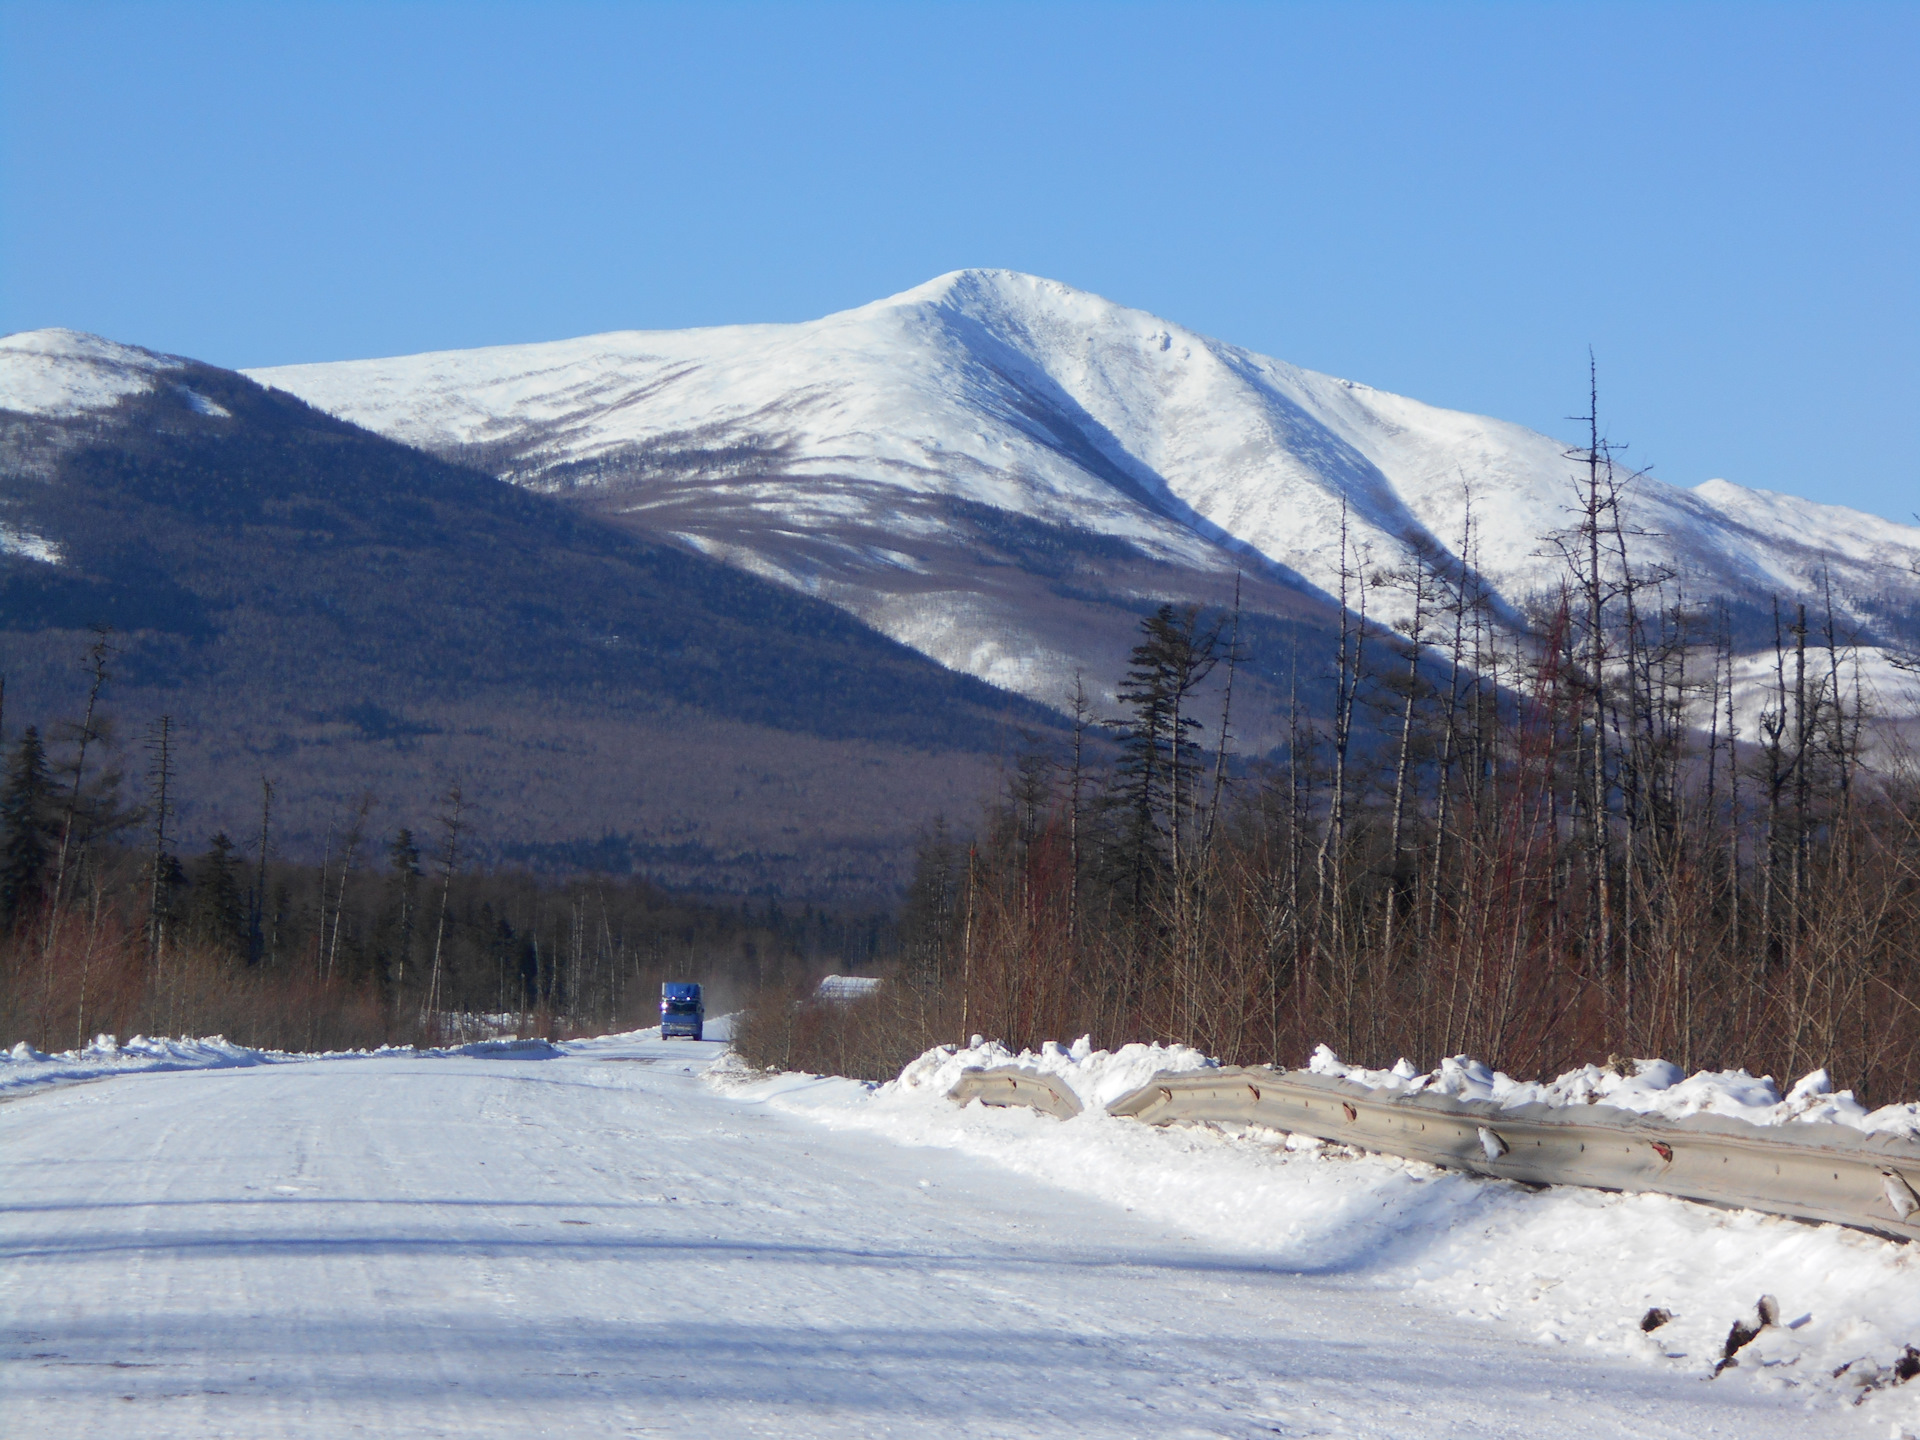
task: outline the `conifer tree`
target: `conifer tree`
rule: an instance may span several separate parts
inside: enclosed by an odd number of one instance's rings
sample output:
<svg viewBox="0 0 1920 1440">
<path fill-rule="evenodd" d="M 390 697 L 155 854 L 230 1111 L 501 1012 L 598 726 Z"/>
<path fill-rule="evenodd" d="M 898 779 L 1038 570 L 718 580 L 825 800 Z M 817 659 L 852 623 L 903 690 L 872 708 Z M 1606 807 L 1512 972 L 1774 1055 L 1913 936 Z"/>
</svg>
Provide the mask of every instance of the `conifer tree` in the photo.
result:
<svg viewBox="0 0 1920 1440">
<path fill-rule="evenodd" d="M 0 794 L 0 928 L 10 933 L 21 919 L 33 911 L 43 898 L 52 852 L 54 822 L 51 782 L 45 750 L 37 727 L 27 727 L 8 767 L 4 796 Z"/>
<path fill-rule="evenodd" d="M 1150 878 L 1170 860 L 1178 865 L 1183 842 L 1191 841 L 1183 827 L 1199 796 L 1198 743 L 1193 737 L 1201 725 L 1189 702 L 1219 660 L 1220 626 L 1201 626 L 1198 607 L 1164 604 L 1141 622 L 1142 641 L 1131 651 L 1129 671 L 1116 696 L 1129 713 L 1112 723 L 1122 739 L 1114 797 L 1119 814 L 1121 858 L 1135 909 L 1143 907 Z"/>
<path fill-rule="evenodd" d="M 198 862 L 193 879 L 192 922 L 196 936 L 225 956 L 236 958 L 245 953 L 248 940 L 248 916 L 239 881 L 240 863 L 232 841 L 223 831 L 211 839 L 208 851 Z"/>
<path fill-rule="evenodd" d="M 458 867 L 460 838 L 463 830 L 463 791 L 457 781 L 447 792 L 445 809 L 440 817 L 443 833 L 440 861 L 442 884 L 432 958 L 422 1019 L 429 1026 L 438 1025 L 442 996 L 442 962 L 453 879 Z"/>
<path fill-rule="evenodd" d="M 922 842 L 900 922 L 901 948 L 905 978 L 918 990 L 935 991 L 945 982 L 949 959 L 955 946 L 959 893 L 959 851 L 942 816 L 936 818 L 930 833 Z"/>
</svg>

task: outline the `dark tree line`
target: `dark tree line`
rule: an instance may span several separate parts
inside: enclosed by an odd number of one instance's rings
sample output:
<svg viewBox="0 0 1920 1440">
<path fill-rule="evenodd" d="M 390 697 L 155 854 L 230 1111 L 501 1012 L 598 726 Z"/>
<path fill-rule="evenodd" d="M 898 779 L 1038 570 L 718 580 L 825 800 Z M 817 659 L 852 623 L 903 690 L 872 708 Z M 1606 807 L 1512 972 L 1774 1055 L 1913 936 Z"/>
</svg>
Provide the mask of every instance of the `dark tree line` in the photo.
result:
<svg viewBox="0 0 1920 1440">
<path fill-rule="evenodd" d="M 184 854 L 175 828 L 174 725 L 164 716 L 149 726 L 136 752 L 146 763 L 140 804 L 128 801 L 123 747 L 105 705 L 113 645 L 103 631 L 86 657 L 91 684 L 81 719 L 9 732 L 0 684 L 0 739 L 7 760 L 0 788 L 0 1035 L 51 1050 L 82 1044 L 95 1033 L 220 1034 L 243 1044 L 302 1049 L 438 1042 L 498 1033 L 583 1034 L 651 1023 L 663 979 L 702 981 L 722 1010 L 738 995 L 830 969 L 866 968 L 893 953 L 891 916 L 681 899 L 633 877 L 583 876 L 564 881 L 466 867 L 466 820 L 457 786 L 422 827 L 375 832 L 373 797 L 362 797 L 335 821 L 319 865 L 288 860 L 276 853 L 274 786 L 262 780 L 257 813 Z"/>
</svg>

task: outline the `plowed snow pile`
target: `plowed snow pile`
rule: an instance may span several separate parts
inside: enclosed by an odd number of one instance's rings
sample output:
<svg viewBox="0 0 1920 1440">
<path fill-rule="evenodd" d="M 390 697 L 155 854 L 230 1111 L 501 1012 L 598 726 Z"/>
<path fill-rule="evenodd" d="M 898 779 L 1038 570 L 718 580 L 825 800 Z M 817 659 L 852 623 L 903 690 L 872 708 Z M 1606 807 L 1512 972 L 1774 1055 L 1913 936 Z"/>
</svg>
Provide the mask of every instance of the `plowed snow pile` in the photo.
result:
<svg viewBox="0 0 1920 1440">
<path fill-rule="evenodd" d="M 1744 1347 L 1711 1384 L 1797 1391 L 1815 1411 L 1846 1410 L 1881 1434 L 1920 1430 L 1920 1385 L 1901 1389 L 1908 1343 L 1920 1344 L 1920 1265 L 1912 1248 L 1854 1231 L 1651 1196 L 1559 1188 L 1539 1192 L 1254 1127 L 1180 1126 L 1157 1129 L 1106 1114 L 1103 1108 L 1159 1071 L 1200 1069 L 1214 1063 L 1195 1050 L 1137 1045 L 1103 1053 L 1083 1042 L 1015 1055 L 992 1043 L 931 1049 L 885 1085 L 803 1075 L 760 1076 L 736 1062 L 717 1064 L 709 1079 L 737 1095 L 838 1128 L 879 1132 L 900 1143 L 960 1150 L 1284 1269 L 1398 1293 L 1425 1316 L 1409 1323 L 1484 1325 L 1544 1346 L 1590 1347 L 1712 1378 L 1734 1324 L 1752 1319 L 1761 1296 L 1777 1297 L 1778 1319 Z M 1682 1080 L 1674 1067 L 1641 1061 L 1630 1074 L 1585 1070 L 1543 1086 L 1526 1086 L 1465 1060 L 1421 1078 L 1405 1063 L 1394 1072 L 1349 1071 L 1327 1050 L 1313 1068 L 1403 1090 L 1417 1082 L 1467 1098 L 1582 1104 L 1595 1091 L 1609 1104 L 1656 1113 L 1835 1119 L 1867 1129 L 1895 1129 L 1888 1111 L 1869 1112 L 1811 1076 L 1783 1099 L 1769 1080 L 1733 1073 Z M 1089 1108 L 1072 1120 L 948 1101 L 945 1093 L 963 1069 L 1012 1064 L 1061 1077 Z M 1658 1309 L 1672 1316 L 1649 1332 L 1641 1323 Z"/>
<path fill-rule="evenodd" d="M 1308 1067 L 1314 1073 L 1342 1078 L 1367 1087 L 1408 1094 L 1436 1093 L 1464 1101 L 1489 1101 L 1507 1109 L 1536 1103 L 1558 1108 L 1597 1104 L 1672 1120 L 1705 1113 L 1768 1127 L 1797 1122 L 1835 1123 L 1865 1132 L 1920 1138 L 1920 1103 L 1894 1104 L 1869 1112 L 1848 1090 L 1834 1092 L 1827 1070 L 1817 1069 L 1794 1084 L 1783 1098 L 1772 1076 L 1753 1076 L 1743 1069 L 1691 1075 L 1665 1060 L 1632 1060 L 1630 1070 L 1587 1065 L 1546 1082 L 1522 1082 L 1466 1056 L 1449 1057 L 1430 1073 L 1421 1074 L 1404 1058 L 1392 1070 L 1370 1070 L 1345 1064 L 1325 1045 L 1318 1048 Z"/>
<path fill-rule="evenodd" d="M 0 1053 L 0 1095 L 61 1083 L 68 1083 L 142 1071 L 227 1068 L 272 1063 L 277 1055 L 233 1044 L 222 1037 L 169 1039 L 136 1036 L 122 1044 L 115 1036 L 102 1034 L 85 1047 L 54 1054 L 42 1054 L 23 1041 Z"/>
<path fill-rule="evenodd" d="M 201 1038 L 160 1038 L 137 1035 L 122 1044 L 114 1035 L 101 1034 L 85 1047 L 54 1054 L 42 1053 L 23 1041 L 0 1053 L 0 1098 L 49 1086 L 76 1083 L 138 1072 L 219 1069 L 322 1060 L 355 1059 L 384 1055 L 427 1058 L 459 1055 L 499 1059 L 543 1059 L 564 1053 L 563 1048 L 542 1039 L 491 1039 L 438 1049 L 418 1050 L 411 1046 L 384 1046 L 378 1049 L 304 1053 L 254 1049 L 233 1043 L 220 1036 Z"/>
<path fill-rule="evenodd" d="M 974 1035 L 971 1047 L 936 1047 L 909 1064 L 892 1086 L 908 1092 L 922 1091 L 945 1097 L 965 1070 L 1011 1066 L 1062 1079 L 1086 1108 L 1103 1110 L 1114 1101 L 1146 1084 L 1155 1074 L 1213 1068 L 1219 1063 L 1197 1050 L 1177 1045 L 1129 1044 L 1114 1052 L 1093 1050 L 1088 1036 L 1067 1047 L 1047 1041 L 1039 1052 L 1024 1051 L 1016 1054 L 1000 1044 Z"/>
</svg>

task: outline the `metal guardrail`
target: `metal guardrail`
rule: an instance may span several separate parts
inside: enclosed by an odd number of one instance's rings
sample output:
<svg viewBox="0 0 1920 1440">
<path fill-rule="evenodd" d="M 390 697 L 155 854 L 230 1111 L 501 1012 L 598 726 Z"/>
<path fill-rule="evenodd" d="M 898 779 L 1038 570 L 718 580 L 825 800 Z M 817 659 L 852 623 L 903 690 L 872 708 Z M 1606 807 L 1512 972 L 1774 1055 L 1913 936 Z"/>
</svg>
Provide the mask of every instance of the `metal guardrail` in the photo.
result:
<svg viewBox="0 0 1920 1440">
<path fill-rule="evenodd" d="M 1158 1125 L 1182 1121 L 1254 1124 L 1469 1172 L 1536 1185 L 1575 1185 L 1615 1191 L 1647 1192 L 1868 1230 L 1901 1239 L 1920 1239 L 1920 1143 L 1820 1122 L 1772 1128 L 1705 1114 L 1673 1122 L 1599 1105 L 1575 1109 L 1533 1105 L 1510 1108 L 1435 1094 L 1386 1093 L 1333 1077 L 1254 1066 L 1162 1075 L 1108 1107 L 1108 1113 Z M 953 1096 L 996 1104 L 1033 1104 L 1065 1118 L 1081 1108 L 1061 1081 L 1004 1068 L 965 1074 Z"/>
<path fill-rule="evenodd" d="M 949 1092 L 949 1098 L 962 1105 L 976 1099 L 988 1105 L 1004 1107 L 1029 1107 L 1062 1119 L 1072 1118 L 1082 1112 L 1082 1104 L 1070 1088 L 1053 1077 L 1014 1067 L 967 1069 Z"/>
</svg>

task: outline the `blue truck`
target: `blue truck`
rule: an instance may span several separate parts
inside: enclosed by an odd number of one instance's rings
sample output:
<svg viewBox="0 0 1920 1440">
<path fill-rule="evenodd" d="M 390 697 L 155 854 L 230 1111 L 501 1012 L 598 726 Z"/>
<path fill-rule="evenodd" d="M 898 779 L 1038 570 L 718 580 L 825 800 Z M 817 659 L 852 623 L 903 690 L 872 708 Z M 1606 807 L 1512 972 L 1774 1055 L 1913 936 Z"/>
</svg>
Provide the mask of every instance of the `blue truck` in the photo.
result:
<svg viewBox="0 0 1920 1440">
<path fill-rule="evenodd" d="M 698 983 L 667 982 L 662 985 L 661 1012 L 661 1039 L 682 1035 L 697 1041 L 703 1039 L 704 1009 L 701 987 Z"/>
</svg>

